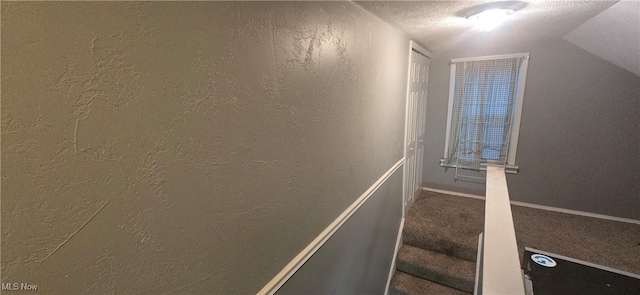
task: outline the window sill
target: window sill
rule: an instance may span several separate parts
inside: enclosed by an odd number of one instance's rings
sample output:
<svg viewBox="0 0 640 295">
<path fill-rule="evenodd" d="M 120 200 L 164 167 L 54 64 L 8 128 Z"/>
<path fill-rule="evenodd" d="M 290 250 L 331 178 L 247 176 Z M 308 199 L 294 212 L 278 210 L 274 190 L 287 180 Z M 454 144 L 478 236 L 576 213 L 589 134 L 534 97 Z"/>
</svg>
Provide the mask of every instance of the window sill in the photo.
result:
<svg viewBox="0 0 640 295">
<path fill-rule="evenodd" d="M 519 166 L 513 165 L 506 165 L 505 168 L 505 172 L 509 174 L 517 174 L 519 171 Z M 450 168 L 456 168 L 458 167 L 454 164 L 446 164 L 444 160 L 445 159 L 441 159 L 439 163 L 441 167 Z M 486 171 L 486 165 L 488 164 L 480 164 L 483 166 L 477 170 Z M 459 168 L 463 168 L 472 169 L 474 168 L 460 166 Z"/>
</svg>

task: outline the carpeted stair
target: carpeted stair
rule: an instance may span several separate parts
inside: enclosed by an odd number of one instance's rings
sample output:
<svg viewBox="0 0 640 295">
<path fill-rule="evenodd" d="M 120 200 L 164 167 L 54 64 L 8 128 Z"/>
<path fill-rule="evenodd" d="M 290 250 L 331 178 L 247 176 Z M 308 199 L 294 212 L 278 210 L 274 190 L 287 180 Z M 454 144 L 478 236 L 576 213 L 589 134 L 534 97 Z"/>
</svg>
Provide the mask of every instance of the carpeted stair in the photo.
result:
<svg viewBox="0 0 640 295">
<path fill-rule="evenodd" d="M 399 271 L 396 271 L 392 279 L 390 290 L 389 294 L 407 295 L 420 294 L 430 294 L 453 295 L 463 295 L 469 293 L 455 289 L 430 281 Z"/>
<path fill-rule="evenodd" d="M 396 262 L 396 270 L 390 285 L 389 294 L 466 294 L 473 293 L 475 276 L 475 262 L 477 255 L 478 235 L 483 230 L 484 214 L 484 201 L 429 192 L 423 192 L 417 199 L 407 213 L 403 233 L 403 244 L 399 250 Z"/>
<path fill-rule="evenodd" d="M 460 294 L 471 293 L 474 279 L 478 236 L 483 229 L 484 215 L 484 201 L 476 199 L 429 192 L 422 192 L 405 216 L 405 225 L 403 229 L 403 244 L 399 250 L 396 262 L 396 270 L 391 282 L 389 290 L 389 294 Z M 525 246 L 563 255 L 640 275 L 640 224 L 615 221 L 518 206 L 511 206 L 521 260 Z"/>
</svg>

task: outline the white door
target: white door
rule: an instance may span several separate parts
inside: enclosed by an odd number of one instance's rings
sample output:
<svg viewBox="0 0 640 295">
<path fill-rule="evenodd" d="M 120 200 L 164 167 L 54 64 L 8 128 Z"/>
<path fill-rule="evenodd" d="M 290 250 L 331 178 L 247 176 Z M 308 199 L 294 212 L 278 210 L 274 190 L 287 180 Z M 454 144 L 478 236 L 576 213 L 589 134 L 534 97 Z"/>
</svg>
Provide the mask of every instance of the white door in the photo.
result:
<svg viewBox="0 0 640 295">
<path fill-rule="evenodd" d="M 427 57 L 412 49 L 410 57 L 410 62 L 406 116 L 405 155 L 405 209 L 413 202 L 417 191 L 421 189 L 422 185 L 422 174 L 425 139 L 425 128 L 429 61 Z"/>
</svg>

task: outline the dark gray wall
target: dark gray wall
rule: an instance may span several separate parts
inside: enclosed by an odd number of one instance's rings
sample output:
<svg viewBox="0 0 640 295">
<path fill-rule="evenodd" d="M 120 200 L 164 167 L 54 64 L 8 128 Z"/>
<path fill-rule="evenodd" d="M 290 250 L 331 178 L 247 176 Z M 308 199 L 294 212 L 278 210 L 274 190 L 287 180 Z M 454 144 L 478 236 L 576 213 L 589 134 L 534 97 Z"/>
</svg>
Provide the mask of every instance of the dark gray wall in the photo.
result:
<svg viewBox="0 0 640 295">
<path fill-rule="evenodd" d="M 511 200 L 621 217 L 640 219 L 640 100 L 640 78 L 563 40 L 551 40 L 543 42 L 496 47 L 489 45 L 468 46 L 464 49 L 439 54 L 431 62 L 426 130 L 428 139 L 426 149 L 424 168 L 424 181 L 426 186 L 484 195 L 484 185 L 454 182 L 453 171 L 439 167 L 438 161 L 443 155 L 446 125 L 449 79 L 449 62 L 451 58 L 523 52 L 530 52 L 530 56 L 517 157 L 520 174 L 507 176 Z"/>
<path fill-rule="evenodd" d="M 2 2 L 2 283 L 21 282 L 39 284 L 39 294 L 176 293 L 215 294 L 250 294 L 258 291 L 327 226 L 402 157 L 408 38 L 351 2 L 277 2 L 265 3 L 219 2 Z M 397 224 L 398 215 L 383 220 Z"/>
<path fill-rule="evenodd" d="M 282 287 L 276 294 L 384 294 L 385 289 L 391 265 L 402 213 L 402 167 L 400 167 L 342 226 Z"/>
</svg>

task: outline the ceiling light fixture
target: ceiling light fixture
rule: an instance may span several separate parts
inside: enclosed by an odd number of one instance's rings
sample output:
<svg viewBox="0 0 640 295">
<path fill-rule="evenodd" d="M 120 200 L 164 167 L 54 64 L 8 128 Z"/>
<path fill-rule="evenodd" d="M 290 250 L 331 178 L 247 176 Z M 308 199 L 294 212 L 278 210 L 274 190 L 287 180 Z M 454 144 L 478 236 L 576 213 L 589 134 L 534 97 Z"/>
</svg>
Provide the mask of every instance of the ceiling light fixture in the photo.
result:
<svg viewBox="0 0 640 295">
<path fill-rule="evenodd" d="M 476 26 L 480 30 L 489 31 L 497 27 L 505 21 L 511 14 L 520 9 L 525 7 L 527 3 L 523 1 L 502 1 L 498 2 L 485 3 L 467 8 L 459 13 L 459 15 L 464 17 Z"/>
<path fill-rule="evenodd" d="M 492 9 L 488 9 L 474 15 L 469 16 L 466 18 L 473 22 L 478 29 L 485 31 L 489 31 L 497 27 L 504 22 L 507 17 L 515 12 L 513 9 L 494 8 Z"/>
</svg>

